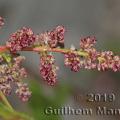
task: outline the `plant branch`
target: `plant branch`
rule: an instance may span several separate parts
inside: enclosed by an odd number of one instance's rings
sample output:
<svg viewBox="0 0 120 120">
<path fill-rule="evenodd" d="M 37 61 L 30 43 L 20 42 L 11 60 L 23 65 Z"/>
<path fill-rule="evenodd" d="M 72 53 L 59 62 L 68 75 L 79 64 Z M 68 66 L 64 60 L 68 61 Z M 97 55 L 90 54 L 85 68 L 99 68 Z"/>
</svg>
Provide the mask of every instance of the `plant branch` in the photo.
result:
<svg viewBox="0 0 120 120">
<path fill-rule="evenodd" d="M 60 53 L 65 54 L 69 52 L 74 53 L 80 56 L 85 57 L 89 57 L 89 55 L 86 51 L 80 50 L 82 49 L 75 51 L 70 50 L 72 49 L 58 48 L 51 48 L 47 46 L 38 46 L 34 47 L 28 47 L 21 50 L 22 51 L 31 51 L 40 53 L 41 52 L 47 52 L 45 51 L 50 52 L 56 52 Z M 0 46 L 0 52 L 3 52 L 10 51 L 8 47 L 4 46 Z M 105 59 L 101 57 L 97 56 L 99 57 L 97 58 L 99 62 L 105 61 Z"/>
<path fill-rule="evenodd" d="M 11 110 L 14 111 L 14 110 L 10 104 L 5 96 L 2 92 L 1 90 L 0 92 L 0 98 L 3 103 Z"/>
<path fill-rule="evenodd" d="M 69 49 L 56 48 L 52 48 L 45 46 L 39 46 L 35 47 L 32 47 L 34 48 L 30 47 L 25 48 L 21 51 L 28 51 L 41 52 L 46 52 L 44 51 L 52 52 L 56 52 L 63 53 L 64 54 L 69 52 L 73 52 L 81 56 L 87 57 L 88 55 L 88 53 L 84 51 L 81 50 L 77 51 L 73 51 Z M 0 52 L 4 52 L 9 51 L 9 50 L 10 49 L 5 46 L 0 46 Z"/>
</svg>

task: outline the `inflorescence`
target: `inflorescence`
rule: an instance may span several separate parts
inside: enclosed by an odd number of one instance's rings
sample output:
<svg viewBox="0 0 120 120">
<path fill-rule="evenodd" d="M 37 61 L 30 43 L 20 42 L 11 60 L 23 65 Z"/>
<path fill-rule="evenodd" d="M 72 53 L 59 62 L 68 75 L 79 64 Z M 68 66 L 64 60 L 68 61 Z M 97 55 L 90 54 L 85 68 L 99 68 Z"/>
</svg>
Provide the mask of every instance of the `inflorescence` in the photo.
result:
<svg viewBox="0 0 120 120">
<path fill-rule="evenodd" d="M 21 63 L 24 58 L 23 56 L 20 56 L 19 52 L 22 51 L 32 51 L 37 52 L 40 56 L 40 69 L 39 69 L 41 77 L 50 85 L 55 85 L 57 81 L 57 74 L 56 72 L 59 68 L 55 64 L 55 58 L 52 53 L 54 52 L 58 52 L 63 54 L 64 56 L 64 62 L 65 66 L 69 67 L 72 71 L 77 72 L 82 68 L 87 69 L 96 69 L 99 71 L 104 71 L 110 69 L 114 71 L 115 72 L 120 71 L 120 56 L 116 55 L 111 51 L 107 51 L 101 52 L 97 51 L 95 47 L 94 47 L 96 43 L 96 38 L 91 36 L 86 37 L 81 39 L 80 42 L 80 47 L 81 48 L 77 49 L 72 45 L 70 49 L 66 49 L 64 44 L 64 40 L 65 28 L 62 26 L 58 26 L 51 31 L 47 31 L 40 34 L 34 34 L 32 30 L 30 28 L 24 27 L 12 34 L 6 43 L 6 45 L 0 47 L 0 89 L 5 95 L 9 95 L 11 92 L 13 84 L 16 90 L 15 92 L 22 101 L 28 101 L 28 100 L 31 95 L 31 93 L 26 83 L 23 82 L 22 79 L 27 77 L 27 73 L 25 69 L 26 68 L 21 67 Z M 0 16 L 0 27 L 4 26 L 4 21 Z"/>
</svg>

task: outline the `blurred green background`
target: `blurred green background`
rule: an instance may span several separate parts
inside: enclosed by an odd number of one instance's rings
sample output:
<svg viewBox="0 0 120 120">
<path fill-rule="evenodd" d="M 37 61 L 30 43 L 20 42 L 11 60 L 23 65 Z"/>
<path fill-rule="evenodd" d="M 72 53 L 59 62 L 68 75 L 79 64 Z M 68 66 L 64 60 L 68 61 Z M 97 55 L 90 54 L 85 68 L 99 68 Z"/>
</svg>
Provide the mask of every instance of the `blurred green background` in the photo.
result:
<svg viewBox="0 0 120 120">
<path fill-rule="evenodd" d="M 98 50 L 111 50 L 120 55 L 120 0 L 58 0 L 0 0 L 0 14 L 5 20 L 5 26 L 1 29 L 0 34 L 0 44 L 4 44 L 7 39 L 8 39 L 10 34 L 14 32 L 18 29 L 24 26 L 31 27 L 35 33 L 40 33 L 47 30 L 51 29 L 57 25 L 64 25 L 67 30 L 65 38 L 65 43 L 66 47 L 70 47 L 72 43 L 79 49 L 79 43 L 80 37 L 92 35 L 96 36 L 98 41 L 96 46 Z M 55 54 L 56 60 L 60 68 L 58 75 L 59 80 L 57 86 L 53 87 L 47 86 L 43 81 L 39 74 L 39 66 L 38 68 L 39 60 L 39 56 L 34 53 L 23 52 L 22 55 L 25 55 L 27 59 L 24 63 L 25 68 L 26 67 L 29 74 L 29 79 L 26 80 L 30 87 L 33 93 L 31 98 L 28 103 L 22 103 L 14 94 L 8 98 L 12 105 L 16 110 L 27 114 L 35 118 L 35 120 L 119 120 L 120 116 L 96 116 L 94 113 L 92 116 L 70 115 L 65 115 L 61 116 L 57 115 L 46 115 L 44 111 L 47 107 L 59 108 L 63 106 L 70 106 L 74 108 L 94 108 L 99 105 L 107 106 L 111 108 L 120 107 L 120 94 L 120 73 L 118 72 L 115 73 L 110 71 L 104 72 L 91 71 L 82 70 L 77 73 L 72 72 L 64 66 L 64 57 L 60 54 Z M 117 96 L 115 102 L 111 103 L 86 103 L 86 95 L 90 93 L 106 93 L 108 94 L 113 93 Z"/>
</svg>

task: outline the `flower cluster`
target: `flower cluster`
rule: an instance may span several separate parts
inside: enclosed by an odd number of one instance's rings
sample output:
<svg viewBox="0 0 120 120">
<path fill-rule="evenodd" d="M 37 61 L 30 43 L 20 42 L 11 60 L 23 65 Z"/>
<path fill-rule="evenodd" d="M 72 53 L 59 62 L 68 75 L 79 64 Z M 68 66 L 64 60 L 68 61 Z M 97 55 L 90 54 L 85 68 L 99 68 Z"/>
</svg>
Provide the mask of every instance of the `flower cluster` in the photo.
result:
<svg viewBox="0 0 120 120">
<path fill-rule="evenodd" d="M 11 50 L 9 51 L 16 53 L 14 52 L 19 51 L 23 49 L 32 45 L 33 45 L 34 41 L 35 43 L 35 38 L 36 38 L 33 32 L 30 28 L 23 27 L 23 28 L 19 30 L 12 34 L 11 35 L 9 39 L 6 43 L 6 46 Z"/>
<path fill-rule="evenodd" d="M 8 54 L 1 54 L 0 57 L 0 90 L 6 95 L 10 95 L 10 94 L 12 90 L 12 85 L 15 85 L 17 95 L 22 99 L 20 100 L 27 101 L 31 95 L 31 93 L 27 87 L 27 86 L 23 84 L 25 83 L 22 83 L 22 79 L 27 77 L 27 73 L 25 69 L 22 66 L 22 68 L 20 67 L 21 63 L 24 59 L 24 57 L 20 56 L 14 57 L 13 59 L 10 57 L 13 57 Z M 21 91 L 21 87 L 22 85 L 22 89 Z"/>
<path fill-rule="evenodd" d="M 59 67 L 55 66 L 55 59 L 53 55 L 49 54 L 43 54 L 42 56 L 41 54 L 40 61 L 40 73 L 44 80 L 50 85 L 54 85 L 56 82 L 57 76 L 56 71 L 58 68 Z"/>
<path fill-rule="evenodd" d="M 120 70 L 120 56 L 114 55 L 112 51 L 106 51 L 98 52 L 94 46 L 97 43 L 96 38 L 91 36 L 83 38 L 80 41 L 80 47 L 81 48 L 77 49 L 73 46 L 69 49 L 65 49 L 64 46 L 64 40 L 65 28 L 62 26 L 58 26 L 51 31 L 47 31 L 40 34 L 35 35 L 31 29 L 29 28 L 24 27 L 21 29 L 12 34 L 11 35 L 9 39 L 6 43 L 6 46 L 2 46 L 1 45 L 0 50 L 2 54 L 0 54 L 0 89 L 3 93 L 7 95 L 11 93 L 11 83 L 14 83 L 16 87 L 16 93 L 21 100 L 22 98 L 22 101 L 27 101 L 31 95 L 31 93 L 28 88 L 26 84 L 22 83 L 22 78 L 26 77 L 27 75 L 25 69 L 20 67 L 21 62 L 24 58 L 20 56 L 14 56 L 18 54 L 17 52 L 22 51 L 32 51 L 37 52 L 40 56 L 40 73 L 43 78 L 49 85 L 53 85 L 55 84 L 57 80 L 57 76 L 56 72 L 58 68 L 55 64 L 55 60 L 54 56 L 50 53 L 54 52 L 58 52 L 64 54 L 64 60 L 65 66 L 69 66 L 71 70 L 77 72 L 82 68 L 89 69 L 97 69 L 98 71 L 102 71 L 106 70 L 111 69 L 115 72 Z M 4 24 L 3 20 L 0 16 L 0 27 Z M 6 50 L 10 54 L 8 55 L 6 54 Z"/>
<path fill-rule="evenodd" d="M 98 68 L 99 72 L 101 70 L 105 71 L 103 70 L 111 69 L 115 72 L 120 70 L 120 57 L 118 56 L 114 56 L 112 51 L 104 51 L 106 52 L 101 52 L 99 58 Z"/>
<path fill-rule="evenodd" d="M 35 44 L 43 46 L 45 45 L 51 47 L 51 48 L 55 48 L 59 46 L 60 47 L 64 47 L 64 38 L 65 28 L 62 26 L 57 26 L 57 27 L 52 30 L 53 31 L 48 31 L 37 35 Z"/>
<path fill-rule="evenodd" d="M 70 67 L 72 71 L 78 72 L 79 71 L 81 66 L 80 61 L 80 59 L 78 55 L 74 53 L 68 53 L 63 56 L 65 56 L 65 60 L 64 61 L 66 66 Z"/>
<path fill-rule="evenodd" d="M 120 70 L 120 57 L 116 55 L 115 57 L 112 51 L 110 51 L 98 52 L 94 47 L 94 46 L 96 42 L 96 41 L 95 37 L 89 37 L 91 36 L 84 38 L 83 37 L 80 41 L 80 47 L 81 49 L 76 51 L 76 50 L 69 51 L 66 55 L 65 53 L 65 65 L 70 66 L 71 66 L 71 70 L 76 71 L 77 71 L 81 68 L 90 69 L 98 69 L 98 71 L 104 71 L 110 69 L 111 69 L 115 72 Z M 82 53 L 79 57 L 79 53 L 82 52 Z M 80 56 L 80 60 L 79 58 Z"/>
<path fill-rule="evenodd" d="M 96 38 L 91 36 L 87 36 L 89 37 L 83 38 L 80 40 L 80 48 L 85 50 L 86 49 L 91 49 L 94 45 L 96 42 Z"/>
<path fill-rule="evenodd" d="M 18 87 L 16 90 L 16 93 L 20 99 L 24 102 L 28 101 L 30 96 L 31 96 L 31 92 L 30 92 L 27 84 L 25 83 L 19 83 L 21 82 L 17 83 Z"/>
<path fill-rule="evenodd" d="M 2 17 L 0 17 L 0 29 L 2 25 L 3 26 L 4 25 L 4 21 Z"/>
<path fill-rule="evenodd" d="M 98 55 L 98 53 L 94 47 L 94 45 L 95 45 L 97 40 L 96 39 L 96 38 L 92 36 L 87 36 L 89 37 L 82 38 L 80 41 L 80 46 L 81 50 L 87 53 L 88 55 L 84 57 L 85 58 L 81 60 L 81 66 L 86 69 L 93 69 L 97 68 L 97 64 L 98 60 L 97 61 Z"/>
</svg>

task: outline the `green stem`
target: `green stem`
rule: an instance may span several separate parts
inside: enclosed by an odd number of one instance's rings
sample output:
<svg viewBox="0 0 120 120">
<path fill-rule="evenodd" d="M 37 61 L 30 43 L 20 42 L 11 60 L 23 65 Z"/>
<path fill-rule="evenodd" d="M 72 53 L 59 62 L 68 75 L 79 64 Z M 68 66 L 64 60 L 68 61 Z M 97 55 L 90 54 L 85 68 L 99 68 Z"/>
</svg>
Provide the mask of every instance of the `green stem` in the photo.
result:
<svg viewBox="0 0 120 120">
<path fill-rule="evenodd" d="M 45 51 L 52 52 L 56 52 L 65 54 L 70 52 L 73 53 L 71 52 L 78 54 L 80 56 L 82 56 L 87 57 L 88 55 L 89 54 L 85 51 L 80 50 L 76 51 L 73 51 L 69 49 L 55 48 L 51 48 L 44 46 L 43 47 L 41 46 L 39 47 L 37 47 L 33 48 L 32 51 L 38 52 Z M 30 47 L 29 49 L 28 48 L 25 50 L 30 50 L 32 49 Z"/>
<path fill-rule="evenodd" d="M 0 93 L 0 98 L 5 105 L 11 110 L 14 111 L 14 110 L 10 104 L 5 96 L 1 90 Z"/>
</svg>

